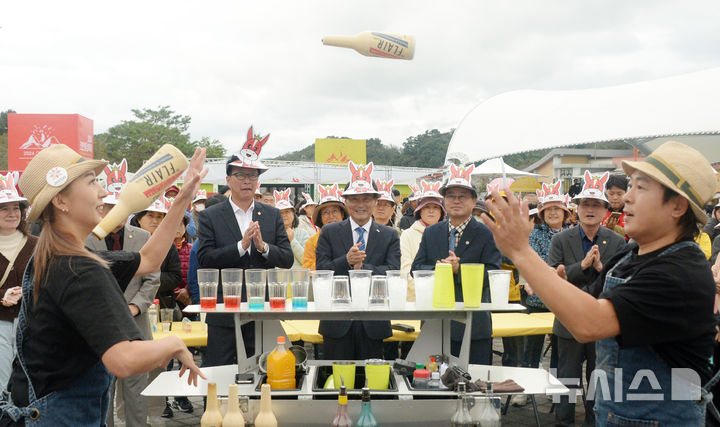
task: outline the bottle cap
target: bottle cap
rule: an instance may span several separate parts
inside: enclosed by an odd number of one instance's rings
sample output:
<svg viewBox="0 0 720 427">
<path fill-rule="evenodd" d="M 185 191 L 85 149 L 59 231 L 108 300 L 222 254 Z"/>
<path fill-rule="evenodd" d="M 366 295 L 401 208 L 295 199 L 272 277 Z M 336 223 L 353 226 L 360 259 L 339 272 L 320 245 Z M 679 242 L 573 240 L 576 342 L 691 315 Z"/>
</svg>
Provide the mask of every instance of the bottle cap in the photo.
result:
<svg viewBox="0 0 720 427">
<path fill-rule="evenodd" d="M 159 299 L 154 299 L 153 302 L 153 304 L 158 305 L 159 305 L 159 301 L 160 303 Z"/>
<path fill-rule="evenodd" d="M 283 336 L 278 336 L 277 341 L 278 344 L 284 344 L 286 341 L 285 337 Z"/>
<path fill-rule="evenodd" d="M 415 365 L 415 369 L 424 369 L 425 367 L 425 365 L 421 363 L 416 363 Z"/>
<path fill-rule="evenodd" d="M 413 374 L 415 378 L 430 378 L 431 374 L 429 370 L 425 369 L 416 369 Z"/>
</svg>

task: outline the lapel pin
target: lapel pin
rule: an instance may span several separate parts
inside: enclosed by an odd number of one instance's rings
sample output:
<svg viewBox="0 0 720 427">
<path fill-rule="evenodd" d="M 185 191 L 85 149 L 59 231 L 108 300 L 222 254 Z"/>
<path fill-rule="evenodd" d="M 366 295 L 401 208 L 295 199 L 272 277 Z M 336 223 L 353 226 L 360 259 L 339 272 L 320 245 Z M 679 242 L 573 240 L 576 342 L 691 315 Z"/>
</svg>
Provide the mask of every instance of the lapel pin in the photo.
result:
<svg viewBox="0 0 720 427">
<path fill-rule="evenodd" d="M 257 214 L 259 217 L 262 213 L 263 212 L 258 212 Z"/>
<path fill-rule="evenodd" d="M 467 241 L 465 243 L 466 245 L 470 245 L 468 244 L 471 242 Z"/>
<path fill-rule="evenodd" d="M 604 244 L 604 246 L 607 242 L 605 240 L 601 242 Z"/>
<path fill-rule="evenodd" d="M 129 234 L 128 237 L 130 239 L 134 238 L 133 237 L 133 235 Z"/>
</svg>

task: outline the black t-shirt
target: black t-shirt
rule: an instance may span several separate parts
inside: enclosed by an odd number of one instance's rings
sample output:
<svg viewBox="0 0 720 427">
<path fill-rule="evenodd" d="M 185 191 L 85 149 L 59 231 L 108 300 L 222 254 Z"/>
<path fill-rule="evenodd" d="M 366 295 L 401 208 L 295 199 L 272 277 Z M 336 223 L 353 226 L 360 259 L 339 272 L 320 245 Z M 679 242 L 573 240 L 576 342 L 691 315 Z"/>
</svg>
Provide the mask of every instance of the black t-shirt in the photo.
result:
<svg viewBox="0 0 720 427">
<path fill-rule="evenodd" d="M 607 271 L 625 255 L 626 251 L 613 257 L 595 283 L 599 298 L 611 300 L 617 314 L 621 332 L 616 339 L 621 348 L 646 345 L 651 345 L 663 360 L 672 368 L 690 368 L 698 372 L 704 384 L 710 377 L 710 359 L 713 353 L 715 322 L 713 313 L 715 285 L 708 261 L 698 248 L 686 247 L 669 254 L 658 257 L 667 247 L 639 256 L 637 244 L 631 244 L 627 248 L 633 252 L 632 256 L 614 270 L 613 277 L 626 278 L 632 275 L 629 281 L 610 290 L 601 292 Z"/>
<path fill-rule="evenodd" d="M 132 317 L 122 292 L 137 271 L 140 261 L 140 253 L 116 251 L 99 251 L 99 255 L 111 263 L 111 270 L 106 269 L 90 258 L 78 256 L 57 256 L 49 268 L 47 278 L 40 286 L 37 305 L 29 310 L 28 331 L 23 344 L 23 354 L 37 397 L 41 397 L 49 393 L 66 387 L 100 360 L 103 353 L 119 341 L 142 340 L 143 336 Z M 10 382 L 13 400 L 18 407 L 27 406 L 28 399 L 26 378 L 16 358 Z"/>
</svg>

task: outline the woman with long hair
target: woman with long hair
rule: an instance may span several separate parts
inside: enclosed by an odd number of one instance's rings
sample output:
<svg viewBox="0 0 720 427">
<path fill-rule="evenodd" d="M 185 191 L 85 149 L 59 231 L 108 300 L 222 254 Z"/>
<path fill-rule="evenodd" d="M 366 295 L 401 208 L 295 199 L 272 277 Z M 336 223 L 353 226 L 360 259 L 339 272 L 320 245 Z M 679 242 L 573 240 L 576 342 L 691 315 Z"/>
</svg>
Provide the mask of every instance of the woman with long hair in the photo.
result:
<svg viewBox="0 0 720 427">
<path fill-rule="evenodd" d="M 9 385 L 12 392 L 0 395 L 0 425 L 103 425 L 106 418 L 113 375 L 124 378 L 166 366 L 171 357 L 179 359 L 183 365 L 180 375 L 189 370 L 188 383 L 197 384 L 197 376 L 203 377 L 186 346 L 177 336 L 155 341 L 142 341 L 143 336 L 133 319 L 122 293 L 132 277 L 157 271 L 172 241 L 186 205 L 190 202 L 206 171 L 201 172 L 205 156 L 204 148 L 196 150 L 185 178 L 185 184 L 177 197 L 178 201 L 139 253 L 116 251 L 94 253 L 85 248 L 86 238 L 100 221 L 103 198 L 108 193 L 98 184 L 96 176 L 108 162 L 85 159 L 64 144 L 56 144 L 42 150 L 30 161 L 19 182 L 19 187 L 32 204 L 27 221 L 43 220 L 44 224 L 32 257 L 24 274 L 22 288 L 23 295 L 18 322 L 17 347 L 18 354 Z"/>
<path fill-rule="evenodd" d="M 290 242 L 294 257 L 293 268 L 301 267 L 303 259 L 305 244 L 309 237 L 308 233 L 303 228 L 299 228 L 299 220 L 296 214 L 293 206 L 289 201 L 289 196 L 290 188 L 282 192 L 275 191 L 274 194 L 275 207 L 279 209 Z"/>
</svg>

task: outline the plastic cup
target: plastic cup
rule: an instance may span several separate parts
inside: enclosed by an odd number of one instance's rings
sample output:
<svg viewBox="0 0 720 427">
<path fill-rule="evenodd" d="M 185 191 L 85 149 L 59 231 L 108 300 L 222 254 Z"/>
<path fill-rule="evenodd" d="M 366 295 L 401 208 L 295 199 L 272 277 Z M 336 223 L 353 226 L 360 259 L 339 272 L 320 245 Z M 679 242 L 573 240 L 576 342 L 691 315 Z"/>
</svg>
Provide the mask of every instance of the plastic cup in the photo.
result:
<svg viewBox="0 0 720 427">
<path fill-rule="evenodd" d="M 269 301 L 270 309 L 276 311 L 285 310 L 288 282 L 288 270 L 284 269 L 276 268 L 267 270 L 268 283 Z"/>
<path fill-rule="evenodd" d="M 266 281 L 267 275 L 266 270 L 262 269 L 247 269 L 245 272 L 246 289 L 249 309 L 253 311 L 264 310 Z"/>
<path fill-rule="evenodd" d="M 369 294 L 368 307 L 372 310 L 383 310 L 388 308 L 388 289 L 386 276 L 372 276 Z"/>
<path fill-rule="evenodd" d="M 312 277 L 313 295 L 315 307 L 316 310 L 331 310 L 331 298 L 334 272 L 330 270 L 317 270 L 311 272 Z"/>
<path fill-rule="evenodd" d="M 225 308 L 231 310 L 240 308 L 243 269 L 227 268 L 221 270 L 223 293 L 223 300 Z"/>
<path fill-rule="evenodd" d="M 369 293 L 371 282 L 372 270 L 350 270 L 349 273 L 350 282 L 352 297 L 352 307 L 355 309 L 364 310 L 368 308 L 369 298 Z"/>
<path fill-rule="evenodd" d="M 511 271 L 507 270 L 489 270 L 488 274 L 490 285 L 491 300 L 493 305 L 498 306 L 504 306 L 508 305 L 510 281 L 510 277 Z"/>
<path fill-rule="evenodd" d="M 484 264 L 474 263 L 460 264 L 463 298 L 465 307 L 475 308 L 480 306 L 482 302 L 483 287 L 484 281 Z"/>
<path fill-rule="evenodd" d="M 349 361 L 336 361 L 332 363 L 333 380 L 335 388 L 339 389 L 341 384 L 341 376 L 344 383 L 347 389 L 353 389 L 355 384 L 355 377 L 356 367 L 355 362 Z"/>
<path fill-rule="evenodd" d="M 405 305 L 407 298 L 407 274 L 403 273 L 399 270 L 390 270 L 386 272 L 389 297 L 389 310 L 401 310 L 405 309 Z"/>
<path fill-rule="evenodd" d="M 348 276 L 336 276 L 333 278 L 331 299 L 331 306 L 333 310 L 350 308 L 351 304 L 351 299 L 349 285 L 349 280 Z"/>
<path fill-rule="evenodd" d="M 213 310 L 216 308 L 217 300 L 217 290 L 219 274 L 219 269 L 198 269 L 197 271 L 199 292 L 200 296 L 201 309 L 206 310 Z"/>
<path fill-rule="evenodd" d="M 292 269 L 289 271 L 291 290 L 292 306 L 293 310 L 306 310 L 307 308 L 310 273 L 308 269 L 302 268 L 298 269 Z"/>
<path fill-rule="evenodd" d="M 435 272 L 431 270 L 417 270 L 412 272 L 414 279 L 416 295 L 416 300 L 415 307 L 419 310 L 426 310 L 432 308 L 434 283 L 434 276 Z"/>
<path fill-rule="evenodd" d="M 173 316 L 174 310 L 169 308 L 160 309 L 160 315 L 162 328 L 162 332 L 170 332 L 171 326 L 173 320 Z"/>
<path fill-rule="evenodd" d="M 435 269 L 433 291 L 433 301 L 432 306 L 435 308 L 455 308 L 454 278 L 453 277 L 452 265 L 445 263 L 437 263 Z"/>
<path fill-rule="evenodd" d="M 367 382 L 367 387 L 374 390 L 385 390 L 389 388 L 390 368 L 390 363 L 387 361 L 379 359 L 370 359 L 365 362 L 365 374 Z"/>
</svg>

